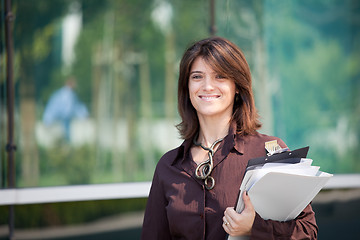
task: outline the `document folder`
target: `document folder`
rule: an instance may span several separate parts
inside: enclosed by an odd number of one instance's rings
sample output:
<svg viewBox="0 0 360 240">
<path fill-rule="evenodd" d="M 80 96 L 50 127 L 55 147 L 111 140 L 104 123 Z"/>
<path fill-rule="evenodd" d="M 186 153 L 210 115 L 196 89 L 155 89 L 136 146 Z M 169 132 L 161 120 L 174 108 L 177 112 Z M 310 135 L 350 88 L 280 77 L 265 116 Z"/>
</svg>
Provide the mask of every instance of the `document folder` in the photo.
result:
<svg viewBox="0 0 360 240">
<path fill-rule="evenodd" d="M 262 166 L 267 163 L 299 163 L 301 158 L 306 158 L 309 149 L 308 145 L 307 147 L 302 148 L 291 151 L 288 151 L 276 154 L 270 156 L 266 156 L 252 159 L 249 160 L 247 166 L 246 171 L 253 169 L 258 166 Z"/>
<path fill-rule="evenodd" d="M 244 203 L 242 197 L 243 193 L 247 191 L 256 212 L 265 220 L 288 221 L 296 218 L 302 211 L 313 199 L 333 175 L 331 174 L 319 171 L 320 167 L 312 166 L 312 160 L 306 158 L 309 147 L 299 149 L 285 152 L 249 160 L 243 180 L 241 185 L 235 210 L 240 213 L 244 210 Z M 246 237 L 233 237 L 229 236 L 228 239 L 230 240 L 249 239 Z"/>
</svg>

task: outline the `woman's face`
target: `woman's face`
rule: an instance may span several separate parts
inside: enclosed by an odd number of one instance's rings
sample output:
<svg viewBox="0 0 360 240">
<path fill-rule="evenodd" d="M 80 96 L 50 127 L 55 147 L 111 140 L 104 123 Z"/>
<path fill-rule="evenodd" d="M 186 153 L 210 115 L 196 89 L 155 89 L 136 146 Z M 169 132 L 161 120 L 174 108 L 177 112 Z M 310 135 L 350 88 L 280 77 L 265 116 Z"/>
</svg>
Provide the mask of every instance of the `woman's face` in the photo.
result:
<svg viewBox="0 0 360 240">
<path fill-rule="evenodd" d="M 190 99 L 193 106 L 196 110 L 199 118 L 212 118 L 217 117 L 230 119 L 232 115 L 236 87 L 234 81 L 218 74 L 213 70 L 211 66 L 204 61 L 202 57 L 197 57 L 193 63 L 190 72 L 189 81 L 188 83 Z"/>
</svg>

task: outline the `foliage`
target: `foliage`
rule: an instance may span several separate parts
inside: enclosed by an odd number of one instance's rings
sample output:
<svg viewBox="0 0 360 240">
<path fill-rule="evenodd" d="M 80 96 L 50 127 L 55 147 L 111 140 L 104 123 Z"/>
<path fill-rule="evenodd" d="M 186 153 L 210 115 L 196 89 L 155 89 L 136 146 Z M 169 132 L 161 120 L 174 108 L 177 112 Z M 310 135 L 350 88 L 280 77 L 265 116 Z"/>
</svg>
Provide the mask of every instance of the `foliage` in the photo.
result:
<svg viewBox="0 0 360 240">
<path fill-rule="evenodd" d="M 85 145 L 80 147 L 74 147 L 68 144 L 63 142 L 59 142 L 55 148 L 46 148 L 40 147 L 39 149 L 41 154 L 40 159 L 44 159 L 41 162 L 40 170 L 42 174 L 45 179 L 49 179 L 50 176 L 58 176 L 61 180 L 57 179 L 58 182 L 66 185 L 83 184 L 87 184 L 91 183 L 92 177 L 95 167 L 95 150 L 90 146 Z M 45 185 L 49 185 L 49 183 L 42 183 Z"/>
<path fill-rule="evenodd" d="M 121 181 L 151 179 L 149 171 L 153 169 L 161 153 L 152 145 L 150 150 L 141 144 L 138 133 L 141 119 L 163 119 L 167 117 L 165 108 L 168 92 L 175 99 L 176 87 L 177 65 L 184 50 L 190 42 L 209 36 L 209 1 L 187 1 L 168 0 L 172 14 L 165 30 L 154 19 L 154 11 L 163 1 L 127 0 L 116 1 L 74 0 L 18 0 L 13 2 L 16 19 L 14 27 L 16 66 L 17 95 L 21 101 L 32 101 L 36 106 L 34 116 L 25 116 L 23 112 L 18 112 L 23 122 L 35 119 L 31 127 L 17 127 L 20 132 L 31 132 L 41 120 L 44 107 L 52 92 L 63 84 L 67 76 L 72 75 L 77 79 L 77 94 L 90 110 L 90 118 L 95 127 L 94 140 L 91 144 L 78 147 L 64 145 L 60 143 L 55 147 L 45 147 L 34 144 L 35 148 L 17 154 L 19 164 L 23 155 L 33 159 L 39 158 L 40 185 L 92 183 L 103 182 L 102 177 Z M 255 92 L 258 104 L 262 89 L 266 89 L 272 109 L 272 120 L 265 116 L 264 121 L 274 122 L 272 134 L 279 136 L 292 148 L 311 145 L 310 154 L 324 170 L 335 172 L 360 172 L 355 156 L 359 154 L 358 143 L 360 138 L 359 77 L 360 48 L 358 43 L 360 38 L 358 23 L 354 17 L 360 13 L 359 3 L 352 1 L 297 1 L 285 2 L 269 0 L 265 1 L 216 1 L 216 15 L 218 35 L 226 37 L 238 44 L 244 51 L 254 73 Z M 65 68 L 61 55 L 62 21 L 75 1 L 79 3 L 82 17 L 82 28 L 74 48 L 75 58 L 73 64 Z M 129 133 L 116 137 L 116 124 L 120 121 L 126 121 Z M 116 143 L 123 140 L 126 135 L 127 150 L 118 151 Z M 265 82 L 270 86 L 260 88 L 255 84 L 260 81 Z M 113 131 L 109 133 L 104 131 L 106 124 L 111 124 Z M 20 184 L 22 171 L 18 165 L 17 174 Z M 176 110 L 176 100 L 170 105 Z M 103 144 L 103 136 L 110 140 Z M 18 134 L 21 143 L 22 135 Z"/>
<path fill-rule="evenodd" d="M 222 35 L 231 39 L 243 46 L 253 72 L 262 71 L 266 77 L 267 86 L 265 88 L 269 95 L 273 113 L 274 131 L 267 133 L 282 137 L 291 149 L 310 145 L 310 157 L 325 171 L 337 173 L 360 171 L 355 155 L 359 152 L 358 144 L 360 139 L 359 120 L 358 94 L 360 90 L 359 84 L 360 70 L 354 67 L 360 63 L 359 38 L 360 38 L 359 23 L 347 15 L 356 16 L 360 14 L 360 4 L 349 1 L 293 1 L 284 3 L 280 1 L 258 1 L 250 3 L 245 1 L 228 2 L 223 6 L 227 7 L 219 21 Z M 265 67 L 256 55 L 256 42 L 259 37 L 265 46 Z M 256 83 L 260 80 L 258 75 L 255 75 L 255 97 L 265 94 L 262 88 L 258 89 Z M 235 20 L 239 25 L 232 24 Z M 264 121 L 272 120 L 265 117 Z M 240 14 L 235 14 L 240 9 Z"/>
<path fill-rule="evenodd" d="M 323 170 L 333 172 L 345 172 L 360 171 L 355 165 L 351 168 L 349 163 L 354 161 L 352 155 L 356 150 L 359 137 L 358 126 L 352 124 L 354 116 L 354 95 L 350 94 L 352 88 L 360 90 L 354 83 L 359 78 L 360 70 L 355 70 L 351 67 L 360 61 L 360 53 L 357 48 L 357 42 L 353 41 L 350 45 L 344 44 L 344 38 L 338 34 L 345 26 L 358 23 L 344 22 L 344 15 L 321 21 L 315 16 L 310 14 L 318 7 L 323 9 L 322 15 L 327 16 L 337 11 L 338 4 L 334 2 L 330 4 L 324 1 L 320 4 L 303 3 L 297 2 L 289 6 L 288 11 L 284 16 L 289 16 L 288 21 L 283 21 L 282 14 L 272 17 L 271 25 L 274 32 L 269 33 L 271 65 L 273 67 L 271 71 L 280 81 L 281 90 L 279 90 L 276 103 L 279 110 L 281 128 L 283 131 L 278 133 L 285 138 L 290 146 L 311 145 L 310 157 L 316 155 L 315 162 L 321 166 Z M 346 10 L 346 5 L 341 4 L 342 14 L 348 11 L 354 11 L 353 7 Z M 360 36 L 360 32 L 355 30 L 352 34 Z M 276 4 L 271 7 L 275 8 Z"/>
</svg>

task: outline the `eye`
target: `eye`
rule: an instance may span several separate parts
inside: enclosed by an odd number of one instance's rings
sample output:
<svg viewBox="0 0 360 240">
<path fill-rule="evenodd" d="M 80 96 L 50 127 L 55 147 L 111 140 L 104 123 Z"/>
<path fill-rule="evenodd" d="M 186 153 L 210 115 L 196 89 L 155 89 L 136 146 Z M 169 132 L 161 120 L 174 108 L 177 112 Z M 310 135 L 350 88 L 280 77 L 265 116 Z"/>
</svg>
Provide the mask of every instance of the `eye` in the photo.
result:
<svg viewBox="0 0 360 240">
<path fill-rule="evenodd" d="M 223 75 L 218 74 L 214 77 L 216 77 L 216 79 L 227 79 L 227 77 Z"/>
<path fill-rule="evenodd" d="M 190 79 L 197 80 L 202 79 L 202 75 L 198 74 L 194 74 L 190 76 Z"/>
</svg>

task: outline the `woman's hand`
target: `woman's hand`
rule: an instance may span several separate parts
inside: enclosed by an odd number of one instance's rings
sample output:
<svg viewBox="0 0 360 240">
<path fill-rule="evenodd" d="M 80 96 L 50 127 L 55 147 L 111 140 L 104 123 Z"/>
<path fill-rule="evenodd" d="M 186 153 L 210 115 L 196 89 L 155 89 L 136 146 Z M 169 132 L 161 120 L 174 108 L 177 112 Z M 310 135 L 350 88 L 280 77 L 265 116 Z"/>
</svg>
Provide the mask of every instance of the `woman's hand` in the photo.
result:
<svg viewBox="0 0 360 240">
<path fill-rule="evenodd" d="M 225 209 L 223 220 L 223 227 L 226 232 L 230 235 L 233 236 L 250 235 L 251 233 L 252 226 L 255 218 L 255 211 L 249 197 L 246 192 L 245 192 L 242 197 L 243 197 L 244 205 L 245 205 L 244 209 L 240 214 L 235 211 L 233 207 L 229 207 Z"/>
</svg>

